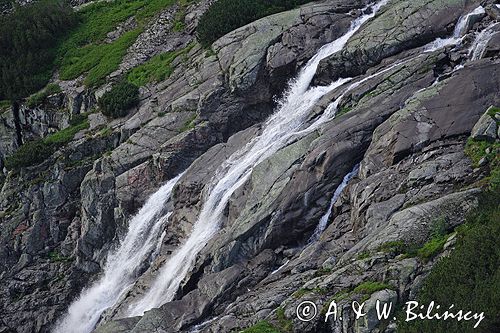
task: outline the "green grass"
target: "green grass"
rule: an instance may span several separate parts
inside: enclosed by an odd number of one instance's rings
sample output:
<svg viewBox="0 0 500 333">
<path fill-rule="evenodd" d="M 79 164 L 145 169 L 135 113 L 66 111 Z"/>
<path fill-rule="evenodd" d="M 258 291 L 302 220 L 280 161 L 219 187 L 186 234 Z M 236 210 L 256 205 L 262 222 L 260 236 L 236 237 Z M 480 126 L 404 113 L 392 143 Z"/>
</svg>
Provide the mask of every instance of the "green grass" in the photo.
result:
<svg viewBox="0 0 500 333">
<path fill-rule="evenodd" d="M 84 121 L 77 125 L 66 128 L 46 137 L 43 141 L 45 144 L 59 147 L 69 142 L 74 138 L 75 134 L 82 130 L 87 129 L 89 125 L 88 121 Z"/>
<path fill-rule="evenodd" d="M 343 107 L 342 107 L 337 111 L 336 116 L 337 117 L 339 117 L 351 111 L 354 108 L 345 106 Z"/>
<path fill-rule="evenodd" d="M 386 253 L 392 253 L 397 255 L 400 254 L 404 253 L 407 249 L 407 245 L 403 241 L 399 240 L 400 241 L 393 241 L 387 242 L 378 247 L 378 251 Z"/>
<path fill-rule="evenodd" d="M 320 268 L 314 273 L 314 277 L 318 277 L 331 274 L 332 273 L 332 269 L 330 268 Z"/>
<path fill-rule="evenodd" d="M 296 298 L 300 298 L 307 294 L 311 292 L 311 290 L 309 289 L 304 288 L 300 288 L 291 295 Z"/>
<path fill-rule="evenodd" d="M 456 309 L 462 309 L 466 311 L 484 312 L 486 318 L 476 330 L 471 322 L 443 321 L 414 321 L 406 324 L 401 317 L 398 332 L 407 333 L 432 332 L 436 333 L 455 332 L 467 333 L 478 332 L 494 332 L 500 325 L 500 253 L 499 249 L 500 239 L 500 191 L 490 191 L 481 196 L 479 208 L 469 216 L 466 223 L 457 229 L 457 242 L 454 250 L 450 255 L 439 260 L 433 268 L 424 282 L 417 299 L 422 304 L 429 304 L 432 300 L 446 309 L 453 303 Z"/>
<path fill-rule="evenodd" d="M 183 126 L 180 130 L 180 132 L 184 132 L 193 129 L 195 126 L 195 122 L 197 118 L 197 114 L 194 114 L 191 118 L 186 121 Z"/>
<path fill-rule="evenodd" d="M 289 319 L 286 317 L 284 308 L 280 307 L 279 307 L 276 312 L 276 317 L 278 326 L 280 330 L 280 332 L 286 333 L 294 331 L 293 330 L 293 321 Z"/>
<path fill-rule="evenodd" d="M 128 32 L 112 43 L 108 44 L 90 45 L 80 48 L 76 48 L 68 52 L 61 63 L 60 74 L 60 78 L 64 80 L 69 80 L 74 79 L 85 73 L 88 73 L 84 81 L 85 85 L 90 87 L 99 85 L 103 82 L 106 76 L 117 70 L 127 50 L 135 41 L 138 36 L 142 31 L 141 27 Z"/>
<path fill-rule="evenodd" d="M 372 254 L 368 251 L 363 251 L 359 253 L 357 257 L 358 260 L 363 260 L 369 258 L 371 255 Z"/>
<path fill-rule="evenodd" d="M 54 83 L 49 83 L 45 88 L 38 92 L 28 97 L 26 102 L 28 107 L 32 108 L 44 102 L 48 96 L 58 93 L 62 91 L 59 85 Z"/>
<path fill-rule="evenodd" d="M 481 159 L 485 158 L 489 166 L 490 170 L 490 175 L 485 179 L 489 185 L 490 190 L 500 190 L 500 142 L 490 142 L 483 140 L 477 140 L 469 139 L 466 145 L 465 150 L 466 155 L 468 155 L 472 162 L 474 167 L 477 167 Z"/>
<path fill-rule="evenodd" d="M 378 291 L 386 289 L 391 289 L 391 290 L 395 289 L 391 285 L 384 283 L 376 281 L 367 281 L 362 283 L 353 289 L 353 293 L 363 294 L 366 295 L 370 295 Z"/>
<path fill-rule="evenodd" d="M 64 80 L 71 80 L 88 73 L 84 83 L 90 87 L 96 86 L 102 83 L 105 77 L 117 69 L 128 49 L 142 32 L 149 19 L 161 10 L 178 2 L 178 0 L 116 0 L 111 2 L 101 2 L 90 5 L 78 12 L 80 24 L 60 46 L 58 52 L 58 63 L 60 70 L 60 77 Z M 134 16 L 138 23 L 138 27 L 126 33 L 114 42 L 108 44 L 103 43 L 108 33 L 113 31 L 119 24 Z M 184 4 L 185 0 L 179 1 Z"/>
<path fill-rule="evenodd" d="M 497 113 L 500 113 L 500 108 L 495 106 L 490 107 L 487 111 L 487 114 L 494 118 Z"/>
<path fill-rule="evenodd" d="M 195 44 L 193 44 L 183 49 L 165 53 L 155 56 L 145 63 L 134 68 L 130 71 L 127 77 L 129 82 L 139 87 L 154 82 L 161 82 L 168 78 L 174 70 L 172 63 L 176 58 L 189 52 Z"/>
<path fill-rule="evenodd" d="M 478 166 L 480 160 L 484 157 L 489 161 L 499 160 L 498 153 L 500 149 L 500 142 L 491 143 L 487 141 L 483 140 L 479 140 L 469 139 L 467 143 L 465 148 L 465 152 L 473 162 L 473 166 L 476 167 Z M 485 152 L 488 148 L 491 150 L 489 154 Z"/>
<path fill-rule="evenodd" d="M 246 329 L 241 332 L 243 333 L 281 333 L 280 331 L 268 322 L 266 321 L 261 321 L 259 322 L 253 326 Z"/>
</svg>

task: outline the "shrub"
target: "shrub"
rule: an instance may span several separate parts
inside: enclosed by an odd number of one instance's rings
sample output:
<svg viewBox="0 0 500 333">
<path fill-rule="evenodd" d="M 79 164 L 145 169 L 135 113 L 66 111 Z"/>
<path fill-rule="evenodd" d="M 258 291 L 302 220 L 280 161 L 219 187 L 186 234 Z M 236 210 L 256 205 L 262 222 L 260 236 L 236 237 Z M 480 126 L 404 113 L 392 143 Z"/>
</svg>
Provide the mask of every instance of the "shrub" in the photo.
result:
<svg viewBox="0 0 500 333">
<path fill-rule="evenodd" d="M 20 169 L 19 168 L 32 166 L 41 163 L 56 151 L 60 147 L 71 141 L 76 133 L 89 127 L 89 124 L 85 116 L 80 123 L 74 125 L 50 135 L 43 139 L 39 139 L 34 141 L 28 142 L 21 146 L 16 152 L 5 159 L 5 167 L 10 170 Z"/>
<path fill-rule="evenodd" d="M 76 19 L 70 6 L 64 0 L 42 0 L 23 6 L 16 6 L 12 14 L 0 16 L 0 99 L 19 100 L 40 89 L 45 86 L 50 78 L 53 69 L 57 46 L 63 38 L 76 23 Z"/>
<path fill-rule="evenodd" d="M 419 294 L 418 299 L 421 304 L 429 304 L 432 300 L 446 309 L 454 303 L 454 309 L 462 309 L 466 311 L 485 312 L 485 319 L 478 328 L 474 330 L 472 322 L 440 321 L 431 321 L 425 320 L 406 323 L 401 320 L 399 325 L 398 332 L 408 333 L 419 332 L 465 332 L 492 332 L 500 326 L 500 252 L 498 246 L 500 242 L 500 192 L 492 191 L 482 196 L 478 210 L 468 217 L 466 224 L 458 229 L 457 241 L 454 251 L 448 256 L 440 260 L 433 268 L 424 282 Z"/>
<path fill-rule="evenodd" d="M 198 38 L 200 42 L 204 47 L 209 47 L 215 41 L 227 33 L 258 19 L 272 14 L 291 9 L 299 5 L 313 1 L 311 0 L 219 0 L 212 5 L 204 14 L 201 18 L 197 28 Z"/>
<path fill-rule="evenodd" d="M 11 105 L 12 104 L 11 101 L 5 100 L 1 100 L 0 103 L 0 112 L 5 110 L 9 108 Z"/>
<path fill-rule="evenodd" d="M 15 153 L 5 159 L 5 167 L 9 170 L 17 169 L 38 164 L 42 162 L 49 156 L 53 153 L 52 148 L 44 143 L 43 140 L 35 140 L 37 141 L 28 142 L 20 147 Z"/>
<path fill-rule="evenodd" d="M 126 81 L 122 81 L 114 86 L 111 90 L 107 92 L 100 98 L 99 103 L 103 113 L 104 114 L 110 117 L 115 118 L 123 117 L 127 115 L 129 109 L 137 104 L 139 100 L 139 92 L 138 87 Z"/>
</svg>

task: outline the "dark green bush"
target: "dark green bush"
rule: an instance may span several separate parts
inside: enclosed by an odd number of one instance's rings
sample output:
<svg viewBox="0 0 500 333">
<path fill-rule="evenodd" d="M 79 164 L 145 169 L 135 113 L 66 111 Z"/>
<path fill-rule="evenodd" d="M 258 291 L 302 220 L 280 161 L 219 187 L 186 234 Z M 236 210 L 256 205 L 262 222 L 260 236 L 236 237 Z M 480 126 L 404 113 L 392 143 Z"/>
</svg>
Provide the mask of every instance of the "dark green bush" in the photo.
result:
<svg viewBox="0 0 500 333">
<path fill-rule="evenodd" d="M 433 300 L 445 310 L 454 303 L 456 311 L 460 309 L 479 313 L 484 311 L 486 318 L 477 329 L 473 329 L 474 323 L 470 322 L 417 320 L 407 323 L 401 322 L 398 332 L 408 333 L 427 332 L 439 333 L 458 332 L 494 332 L 496 328 L 500 327 L 500 246 L 500 193 L 496 191 L 490 191 L 481 200 L 480 206 L 475 213 L 470 216 L 467 223 L 458 229 L 458 238 L 456 247 L 451 255 L 440 260 L 435 266 L 425 281 L 418 297 L 419 303 L 428 305 Z"/>
<path fill-rule="evenodd" d="M 43 140 L 38 140 L 29 142 L 20 147 L 13 155 L 9 156 L 5 159 L 5 167 L 9 170 L 18 169 L 22 167 L 30 166 L 38 164 L 42 162 L 49 156 L 53 153 L 52 147 L 44 143 Z"/>
<path fill-rule="evenodd" d="M 273 14 L 295 8 L 296 6 L 311 2 L 311 0 L 219 0 L 212 5 L 209 9 L 202 17 L 197 28 L 198 38 L 201 44 L 205 47 L 209 47 L 213 42 L 227 33 L 258 19 Z"/>
<path fill-rule="evenodd" d="M 99 102 L 99 106 L 101 107 L 103 114 L 113 118 L 117 118 L 127 116 L 129 109 L 136 105 L 139 101 L 139 92 L 138 87 L 126 81 L 122 81 L 114 86 L 111 90 L 107 92 L 100 98 Z"/>
<path fill-rule="evenodd" d="M 12 13 L 8 15 L 0 16 L 0 99 L 18 100 L 39 90 L 46 85 L 52 73 L 57 47 L 64 35 L 77 23 L 73 11 L 66 1 L 58 0 L 41 0 L 25 6 L 16 6 Z"/>
<path fill-rule="evenodd" d="M 34 141 L 28 142 L 21 146 L 16 152 L 5 159 L 5 167 L 9 170 L 15 170 L 24 167 L 29 167 L 41 163 L 56 151 L 56 150 L 72 140 L 75 134 L 80 131 L 89 127 L 86 115 L 79 118 L 80 122 L 78 123 L 73 123 L 73 125 L 67 128 L 50 135 L 43 139 L 39 139 Z"/>
</svg>

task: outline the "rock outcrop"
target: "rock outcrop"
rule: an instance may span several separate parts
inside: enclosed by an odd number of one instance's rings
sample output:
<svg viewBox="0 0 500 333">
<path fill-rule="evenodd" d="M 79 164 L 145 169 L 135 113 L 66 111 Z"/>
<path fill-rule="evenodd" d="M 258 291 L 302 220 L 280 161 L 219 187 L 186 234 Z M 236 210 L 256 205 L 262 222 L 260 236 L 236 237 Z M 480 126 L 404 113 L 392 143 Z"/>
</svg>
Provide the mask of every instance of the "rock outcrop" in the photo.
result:
<svg viewBox="0 0 500 333">
<path fill-rule="evenodd" d="M 184 49 L 186 54 L 172 62 L 173 72 L 166 80 L 141 87 L 141 102 L 124 118 L 110 120 L 97 111 L 89 115 L 89 128 L 79 132 L 72 141 L 40 164 L 0 176 L 0 332 L 49 332 L 82 290 L 99 276 L 110 253 L 128 229 L 127 221 L 163 183 L 184 171 L 167 206 L 174 207 L 155 258 L 141 269 L 138 279 L 114 306 L 103 313 L 94 332 L 234 332 L 264 320 L 294 332 L 395 332 L 396 324 L 381 325 L 374 317 L 375 300 L 403 302 L 415 296 L 423 280 L 438 259 L 454 249 L 451 235 L 444 252 L 429 260 L 402 255 L 389 249 L 394 244 L 424 245 L 438 222 L 448 232 L 464 222 L 467 214 L 476 207 L 489 166 L 475 165 L 463 151 L 469 137 L 495 142 L 500 139 L 498 114 L 493 106 L 500 105 L 500 69 L 498 40 L 495 30 L 495 1 L 444 0 L 390 1 L 348 41 L 343 49 L 321 61 L 311 86 L 325 86 L 341 78 L 351 77 L 319 99 L 305 123 L 311 125 L 335 106 L 336 113 L 305 134 L 293 137 L 278 151 L 254 165 L 247 180 L 231 195 L 218 231 L 198 254 L 172 300 L 138 317 L 126 318 L 128 306 L 145 293 L 161 266 L 189 236 L 212 185 L 227 158 L 258 137 L 290 81 L 322 46 L 344 35 L 366 10 L 367 0 L 313 2 L 293 10 L 269 16 L 222 36 L 208 51 L 195 43 L 195 28 L 200 17 L 213 1 L 201 1 L 186 6 L 184 31 L 172 30 L 177 4 L 159 13 L 129 50 L 118 70 L 107 78 L 107 83 L 96 89 L 82 88 L 81 79 L 68 82 L 57 80 L 62 90 L 32 109 L 22 105 L 17 126 L 10 108 L 0 109 L 0 161 L 19 149 L 18 134 L 24 143 L 68 127 L 72 117 L 95 107 L 96 101 L 109 85 L 130 69 L 163 52 Z M 349 311 L 340 311 L 343 320 L 326 322 L 319 317 L 309 322 L 298 321 L 295 310 L 302 301 L 313 301 L 324 314 L 330 301 L 338 295 L 350 295 L 338 304 L 345 308 L 348 300 L 367 301 L 368 316 L 357 322 Z M 458 19 L 482 4 L 487 10 L 468 23 L 456 44 L 430 50 L 424 46 L 438 38 L 451 37 Z M 333 203 L 327 225 L 317 242 L 310 239 L 345 176 L 358 166 L 359 170 Z M 367 281 L 380 283 L 374 294 L 355 289 Z M 130 20 L 108 35 L 111 40 L 136 24 Z"/>
</svg>

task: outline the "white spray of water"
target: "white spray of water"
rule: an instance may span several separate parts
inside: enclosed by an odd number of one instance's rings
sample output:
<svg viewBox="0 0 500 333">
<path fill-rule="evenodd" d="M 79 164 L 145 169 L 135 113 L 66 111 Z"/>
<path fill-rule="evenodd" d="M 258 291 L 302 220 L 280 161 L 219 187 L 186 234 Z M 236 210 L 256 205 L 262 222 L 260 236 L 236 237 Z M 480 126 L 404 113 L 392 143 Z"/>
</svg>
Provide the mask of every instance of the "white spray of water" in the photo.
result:
<svg viewBox="0 0 500 333">
<path fill-rule="evenodd" d="M 500 24 L 499 22 L 495 22 L 490 24 L 487 28 L 481 31 L 476 37 L 474 41 L 469 50 L 469 56 L 470 60 L 475 61 L 481 59 L 484 55 L 488 44 L 491 39 L 498 31 L 495 30 L 496 26 Z"/>
<path fill-rule="evenodd" d="M 484 14 L 485 10 L 481 5 L 469 13 L 464 16 L 460 17 L 455 27 L 454 32 L 452 36 L 444 39 L 439 38 L 424 47 L 424 52 L 433 52 L 444 47 L 453 45 L 457 45 L 462 42 L 463 39 L 469 25 L 469 21 L 472 16 L 477 15 Z"/>
<path fill-rule="evenodd" d="M 375 16 L 378 11 L 389 0 L 382 0 L 372 7 L 372 12 L 355 20 L 346 34 L 333 42 L 323 46 L 301 71 L 296 79 L 291 81 L 283 98 L 278 104 L 277 110 L 265 124 L 262 133 L 247 144 L 245 148 L 231 156 L 217 174 L 215 184 L 210 190 L 197 220 L 189 237 L 163 266 L 147 293 L 136 303 L 129 308 L 128 315 L 132 316 L 141 315 L 147 310 L 160 306 L 173 298 L 180 284 L 191 268 L 197 255 L 218 230 L 223 211 L 235 190 L 245 183 L 255 166 L 286 145 L 287 141 L 303 127 L 311 109 L 322 96 L 343 84 L 347 80 L 341 79 L 326 87 L 309 87 L 321 60 L 332 54 L 341 51 L 349 39 L 366 21 Z"/>
<path fill-rule="evenodd" d="M 323 232 L 326 228 L 330 217 L 333 210 L 333 206 L 340 196 L 342 192 L 347 186 L 349 182 L 352 178 L 358 174 L 359 170 L 359 164 L 354 167 L 354 169 L 344 177 L 342 182 L 337 188 L 334 194 L 329 207 L 326 213 L 322 217 L 313 234 L 309 240 L 309 244 L 310 243 L 317 241 L 320 237 Z"/>
<path fill-rule="evenodd" d="M 417 56 L 394 64 L 389 67 L 352 84 L 346 88 L 342 94 L 333 102 L 329 105 L 319 119 L 313 125 L 298 133 L 302 134 L 317 128 L 327 121 L 334 117 L 338 109 L 340 103 L 347 93 L 351 91 L 365 82 L 388 72 L 397 67 L 401 66 L 410 61 L 422 55 Z M 457 45 L 462 42 L 468 26 L 471 16 L 485 13 L 484 7 L 480 6 L 471 12 L 459 18 L 454 30 L 453 36 L 445 39 L 438 38 L 434 41 L 424 46 L 424 53 L 432 52 L 450 45 Z M 309 243 L 317 241 L 326 227 L 334 205 L 341 193 L 351 179 L 356 175 L 359 170 L 359 164 L 351 173 L 347 174 L 344 179 L 335 192 L 329 207 L 327 211 L 320 221 L 309 241 Z M 461 69 L 464 66 L 457 66 L 454 71 Z M 438 80 L 437 78 L 433 85 L 437 84 Z M 423 88 L 419 92 L 424 90 L 428 88 Z"/>
<path fill-rule="evenodd" d="M 109 254 L 104 270 L 103 276 L 89 288 L 84 290 L 79 297 L 69 308 L 68 313 L 56 327 L 55 332 L 60 333 L 87 333 L 93 330 L 103 312 L 116 304 L 121 297 L 133 284 L 138 276 L 140 269 L 151 255 L 159 248 L 157 243 L 161 230 L 171 213 L 164 213 L 164 204 L 169 198 L 176 183 L 181 175 L 180 175 L 167 183 L 151 196 L 137 214 L 130 220 L 127 235 L 120 243 L 117 249 Z"/>
<path fill-rule="evenodd" d="M 287 260 L 287 261 L 275 270 L 272 273 L 271 271 L 271 275 L 273 275 L 280 271 L 283 268 L 291 261 L 289 260 Z"/>
</svg>

